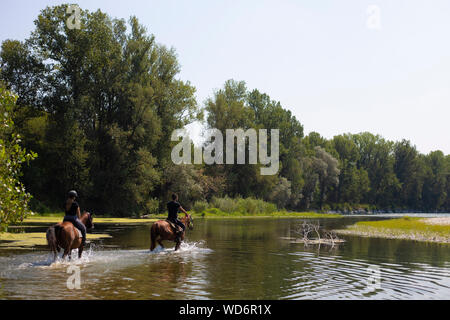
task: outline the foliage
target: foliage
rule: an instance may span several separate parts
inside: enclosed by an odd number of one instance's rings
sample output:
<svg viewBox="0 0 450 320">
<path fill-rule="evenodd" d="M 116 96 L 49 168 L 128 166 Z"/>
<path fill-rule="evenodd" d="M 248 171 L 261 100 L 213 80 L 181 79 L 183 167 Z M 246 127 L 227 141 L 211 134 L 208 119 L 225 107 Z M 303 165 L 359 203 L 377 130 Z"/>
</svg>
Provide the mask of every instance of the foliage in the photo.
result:
<svg viewBox="0 0 450 320">
<path fill-rule="evenodd" d="M 82 205 L 94 211 L 121 216 L 130 216 L 142 212 L 151 213 L 154 209 L 153 199 L 161 197 L 165 191 L 161 189 L 163 171 L 170 158 L 170 133 L 200 116 L 194 95 L 195 90 L 189 83 L 178 80 L 179 65 L 174 51 L 156 43 L 154 35 L 150 35 L 135 17 L 131 17 L 128 24 L 123 20 L 113 19 L 99 10 L 95 12 L 81 11 L 81 28 L 71 30 L 66 27 L 66 4 L 43 9 L 35 22 L 36 28 L 28 39 L 23 42 L 8 40 L 2 43 L 0 77 L 19 97 L 17 118 L 19 127 L 24 130 L 24 143 L 43 156 L 26 171 L 23 180 L 37 199 L 46 205 L 58 209 L 68 190 L 77 189 Z"/>
<path fill-rule="evenodd" d="M 28 207 L 31 195 L 27 193 L 24 186 L 19 179 L 22 174 L 21 168 L 23 164 L 33 160 L 37 156 L 34 152 L 29 152 L 21 146 L 21 136 L 15 132 L 14 123 L 12 119 L 14 110 L 14 107 L 17 97 L 0 85 L 0 232 L 7 230 L 8 225 L 20 222 L 31 212 Z"/>
<path fill-rule="evenodd" d="M 241 215 L 266 214 L 270 214 L 277 211 L 276 206 L 272 203 L 266 202 L 262 200 L 258 199 L 251 198 L 243 198 L 239 197 L 235 198 L 230 198 L 228 196 L 221 198 L 213 197 L 209 205 L 209 207 L 228 213 L 237 213 Z M 208 208 L 206 211 L 208 212 Z"/>
<path fill-rule="evenodd" d="M 368 132 L 338 135 L 329 140 L 314 131 L 305 136 L 303 125 L 284 105 L 257 89 L 248 89 L 244 81 L 228 80 L 205 101 L 203 110 L 197 105 L 194 88 L 190 82 L 178 80 L 180 68 L 175 51 L 157 43 L 154 37 L 133 16 L 127 21 L 112 18 L 100 11 L 81 10 L 81 29 L 67 29 L 67 4 L 44 8 L 36 19 L 34 31 L 26 41 L 7 40 L 2 43 L 0 55 L 0 78 L 9 90 L 17 95 L 16 105 L 8 97 L 9 120 L 21 134 L 21 145 L 38 153 L 39 157 L 14 176 L 14 184 L 23 196 L 15 199 L 12 194 L 4 197 L 25 209 L 29 196 L 22 187 L 34 195 L 33 206 L 39 210 L 60 210 L 62 200 L 70 189 L 78 190 L 81 205 L 95 212 L 117 216 L 131 216 L 163 212 L 172 192 L 177 192 L 185 209 L 202 211 L 214 209 L 242 214 L 265 213 L 284 209 L 294 211 L 311 209 L 348 211 L 357 210 L 394 210 L 450 211 L 450 156 L 437 151 L 422 155 L 410 141 L 393 142 Z M 228 129 L 280 129 L 279 172 L 272 176 L 261 176 L 261 164 L 248 164 L 248 151 L 245 165 L 174 165 L 170 158 L 172 147 L 178 142 L 171 142 L 171 132 L 201 118 L 205 110 L 207 128 Z M 5 164 L 11 156 L 19 164 L 34 158 L 23 149 L 10 147 L 19 143 L 19 137 L 11 138 L 11 132 L 2 128 L 2 159 Z M 19 221 L 25 211 L 17 210 Z"/>
</svg>

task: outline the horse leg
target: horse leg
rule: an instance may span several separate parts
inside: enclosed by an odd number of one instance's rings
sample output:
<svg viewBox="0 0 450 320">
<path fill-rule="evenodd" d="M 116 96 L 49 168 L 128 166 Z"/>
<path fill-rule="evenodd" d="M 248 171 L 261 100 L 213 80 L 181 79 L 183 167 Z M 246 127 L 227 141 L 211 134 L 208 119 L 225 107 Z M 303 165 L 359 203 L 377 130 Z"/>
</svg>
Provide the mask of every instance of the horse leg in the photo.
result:
<svg viewBox="0 0 450 320">
<path fill-rule="evenodd" d="M 160 245 L 163 250 L 164 248 L 164 247 L 162 243 L 162 239 L 160 237 L 157 241 L 159 245 Z"/>
<path fill-rule="evenodd" d="M 82 244 L 78 249 L 78 258 L 81 259 L 82 254 L 84 247 Z"/>
<path fill-rule="evenodd" d="M 64 250 L 64 252 L 62 258 L 64 260 L 68 254 L 69 256 L 70 257 L 69 253 L 71 252 L 71 248 L 70 250 L 71 246 L 69 244 Z"/>
<path fill-rule="evenodd" d="M 177 251 L 180 247 L 181 243 L 181 241 L 177 240 L 176 243 L 175 250 L 173 251 Z"/>
<path fill-rule="evenodd" d="M 68 243 L 64 253 L 64 256 L 63 257 L 68 255 L 69 259 L 70 260 L 71 260 L 71 256 L 73 243 L 73 240 L 69 240 L 69 243 Z"/>
<path fill-rule="evenodd" d="M 155 249 L 156 245 L 156 237 L 157 239 L 156 231 L 154 227 L 152 227 L 151 230 L 151 240 L 150 251 L 153 251 Z"/>
</svg>

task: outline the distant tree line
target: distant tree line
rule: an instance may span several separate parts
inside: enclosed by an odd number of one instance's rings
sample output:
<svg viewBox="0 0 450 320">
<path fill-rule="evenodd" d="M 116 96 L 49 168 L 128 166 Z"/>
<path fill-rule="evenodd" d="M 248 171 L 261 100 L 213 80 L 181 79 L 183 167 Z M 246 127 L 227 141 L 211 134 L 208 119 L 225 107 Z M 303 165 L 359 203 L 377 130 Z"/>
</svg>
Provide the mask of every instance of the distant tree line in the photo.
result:
<svg viewBox="0 0 450 320">
<path fill-rule="evenodd" d="M 267 95 L 256 90 L 248 90 L 244 82 L 229 80 L 205 102 L 204 107 L 199 107 L 195 98 L 195 89 L 190 83 L 177 78 L 180 69 L 175 52 L 156 42 L 154 37 L 133 16 L 128 22 L 110 17 L 99 10 L 95 12 L 81 11 L 81 29 L 67 29 L 66 5 L 44 8 L 35 22 L 36 28 L 26 41 L 7 40 L 2 43 L 0 55 L 0 79 L 3 87 L 18 96 L 12 111 L 15 132 L 20 133 L 22 147 L 37 153 L 38 157 L 22 170 L 21 182 L 34 197 L 31 201 L 32 209 L 39 211 L 59 210 L 68 190 L 77 189 L 83 206 L 95 212 L 123 216 L 161 212 L 171 192 L 177 192 L 188 209 L 198 202 L 227 196 L 260 199 L 274 203 L 281 209 L 299 210 L 316 209 L 324 210 L 377 209 L 410 209 L 432 211 L 450 211 L 450 156 L 438 151 L 423 156 L 409 141 L 392 142 L 370 133 L 338 135 L 329 141 L 314 132 L 304 137 L 303 126 L 291 113 Z M 223 130 L 230 128 L 280 129 L 280 170 L 276 176 L 260 176 L 260 165 L 173 165 L 170 156 L 172 148 L 177 142 L 171 142 L 171 132 L 197 120 L 203 120 L 205 111 L 207 127 Z"/>
</svg>

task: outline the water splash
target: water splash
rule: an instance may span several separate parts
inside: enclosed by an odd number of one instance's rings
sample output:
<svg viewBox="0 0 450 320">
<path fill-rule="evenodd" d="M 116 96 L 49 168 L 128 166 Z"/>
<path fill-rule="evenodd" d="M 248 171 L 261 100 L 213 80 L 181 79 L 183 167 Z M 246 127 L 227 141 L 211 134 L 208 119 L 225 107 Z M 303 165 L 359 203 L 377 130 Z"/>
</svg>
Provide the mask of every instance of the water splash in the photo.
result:
<svg viewBox="0 0 450 320">
<path fill-rule="evenodd" d="M 180 246 L 179 250 L 175 251 L 174 248 L 162 248 L 162 247 L 158 245 L 153 251 L 149 251 L 151 255 L 152 254 L 188 254 L 209 253 L 214 251 L 208 248 L 204 247 L 205 243 L 205 241 L 198 241 L 196 242 L 182 242 Z"/>
</svg>

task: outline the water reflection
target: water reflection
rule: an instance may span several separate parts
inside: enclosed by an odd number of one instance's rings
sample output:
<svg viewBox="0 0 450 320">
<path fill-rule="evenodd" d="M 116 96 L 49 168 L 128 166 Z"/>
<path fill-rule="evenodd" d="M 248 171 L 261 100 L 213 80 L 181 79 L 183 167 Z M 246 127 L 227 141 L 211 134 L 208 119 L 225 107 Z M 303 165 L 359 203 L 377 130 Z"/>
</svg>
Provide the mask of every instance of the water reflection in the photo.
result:
<svg viewBox="0 0 450 320">
<path fill-rule="evenodd" d="M 345 244 L 333 247 L 325 246 L 305 246 L 299 243 L 292 243 L 282 238 L 296 236 L 295 231 L 302 219 L 243 219 L 205 220 L 197 219 L 195 230 L 188 234 L 187 241 L 177 253 L 171 247 L 149 253 L 149 226 L 128 226 L 124 227 L 100 226 L 98 232 L 104 232 L 106 228 L 114 237 L 97 243 L 81 260 L 52 262 L 48 253 L 43 249 L 32 251 L 0 251 L 0 298 L 7 299 L 335 299 L 436 299 L 448 299 L 450 295 L 450 246 L 398 240 L 374 239 L 347 236 Z M 67 267 L 74 264 L 81 268 L 81 290 L 67 290 Z M 375 265 L 380 271 L 381 281 L 380 288 L 370 291 L 368 285 L 368 268 Z M 340 228 L 361 218 L 332 219 L 320 222 L 326 228 Z"/>
</svg>

